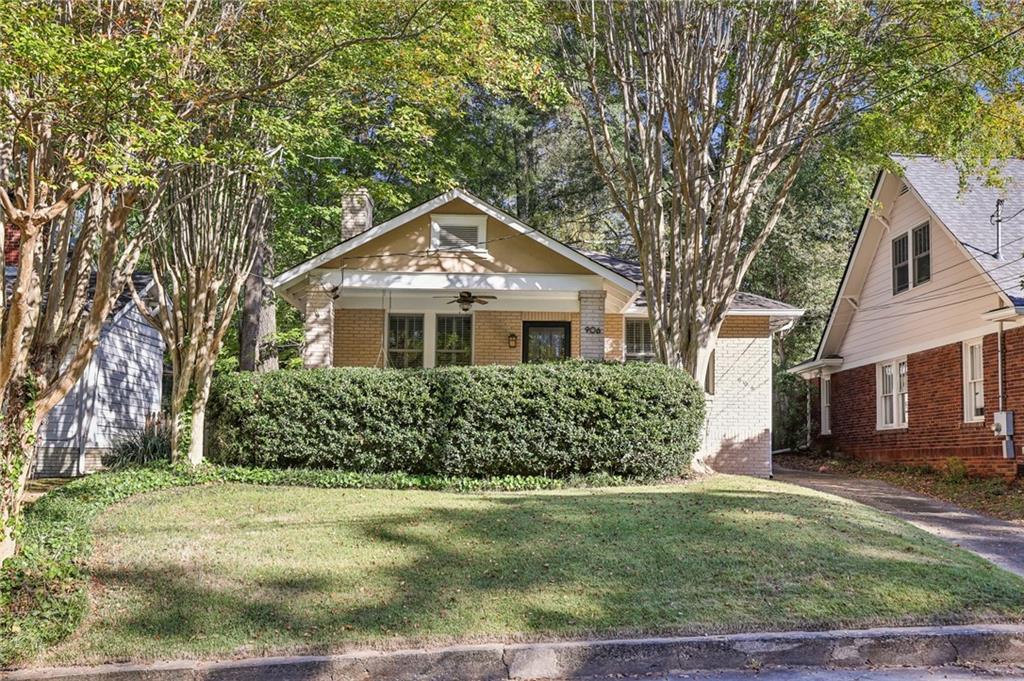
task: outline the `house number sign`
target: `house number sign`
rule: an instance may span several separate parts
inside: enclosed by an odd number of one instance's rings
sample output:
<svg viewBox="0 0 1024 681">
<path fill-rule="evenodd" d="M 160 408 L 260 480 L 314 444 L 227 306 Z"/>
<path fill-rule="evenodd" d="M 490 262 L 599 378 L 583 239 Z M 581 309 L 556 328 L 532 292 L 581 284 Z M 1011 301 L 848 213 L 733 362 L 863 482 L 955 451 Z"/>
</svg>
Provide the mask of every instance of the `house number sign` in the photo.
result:
<svg viewBox="0 0 1024 681">
<path fill-rule="evenodd" d="M 587 326 L 583 328 L 586 334 L 592 335 L 603 334 L 603 327 L 595 326 Z"/>
</svg>

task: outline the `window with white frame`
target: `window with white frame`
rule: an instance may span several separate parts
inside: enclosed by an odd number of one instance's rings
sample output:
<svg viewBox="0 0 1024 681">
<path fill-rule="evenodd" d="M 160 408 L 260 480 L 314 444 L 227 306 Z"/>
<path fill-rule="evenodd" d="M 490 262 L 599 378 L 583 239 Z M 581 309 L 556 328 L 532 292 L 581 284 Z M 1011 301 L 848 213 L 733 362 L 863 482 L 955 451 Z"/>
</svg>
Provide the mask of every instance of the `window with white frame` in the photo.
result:
<svg viewBox="0 0 1024 681">
<path fill-rule="evenodd" d="M 640 361 L 649 362 L 654 360 L 655 354 L 653 347 L 653 336 L 649 319 L 625 319 L 626 349 L 625 357 L 627 361 Z"/>
<path fill-rule="evenodd" d="M 393 314 L 388 316 L 388 336 L 387 340 L 388 354 L 388 366 L 398 368 L 422 368 L 424 364 L 424 314 Z"/>
<path fill-rule="evenodd" d="M 915 228 L 912 232 L 913 260 L 913 279 L 914 287 L 923 284 L 930 280 L 930 239 L 929 222 Z"/>
<path fill-rule="evenodd" d="M 432 214 L 431 219 L 431 249 L 442 251 L 486 251 L 486 229 L 487 219 L 485 215 L 437 214 Z"/>
<path fill-rule="evenodd" d="M 909 272 L 909 238 L 908 234 L 903 234 L 892 240 L 892 282 L 894 295 L 909 289 L 910 285 Z"/>
<path fill-rule="evenodd" d="M 444 314 L 437 314 L 436 319 L 435 348 L 436 366 L 469 366 L 472 362 L 472 315 Z"/>
<path fill-rule="evenodd" d="M 924 223 L 907 232 L 893 238 L 891 243 L 892 265 L 892 286 L 894 295 L 928 282 L 931 274 L 930 259 L 930 234 L 929 223 Z"/>
<path fill-rule="evenodd" d="M 981 338 L 963 342 L 964 420 L 969 421 L 984 421 L 984 389 L 983 366 L 983 342 Z"/>
<path fill-rule="evenodd" d="M 881 429 L 904 428 L 908 426 L 908 381 L 907 362 L 906 358 L 900 358 L 876 365 L 877 421 L 877 427 Z"/>
<path fill-rule="evenodd" d="M 820 433 L 823 435 L 829 435 L 831 431 L 831 379 L 828 375 L 821 378 L 821 386 L 820 397 L 821 401 L 820 410 Z"/>
</svg>

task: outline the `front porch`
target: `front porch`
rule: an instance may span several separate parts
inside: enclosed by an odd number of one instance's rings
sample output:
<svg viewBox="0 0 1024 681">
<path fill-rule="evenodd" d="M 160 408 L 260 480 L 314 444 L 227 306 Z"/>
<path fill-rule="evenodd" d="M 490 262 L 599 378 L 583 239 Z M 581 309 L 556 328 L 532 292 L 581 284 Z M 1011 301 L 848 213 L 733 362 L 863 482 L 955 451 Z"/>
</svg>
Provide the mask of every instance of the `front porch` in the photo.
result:
<svg viewBox="0 0 1024 681">
<path fill-rule="evenodd" d="M 609 294 L 598 277 L 579 275 L 469 275 L 465 274 L 345 272 L 323 272 L 294 302 L 305 312 L 304 365 L 309 368 L 333 366 L 361 366 L 423 368 L 451 365 L 517 364 L 526 361 L 546 361 L 570 358 L 615 361 L 627 360 L 626 333 L 627 319 L 631 319 L 630 359 L 647 359 L 652 355 L 646 315 L 642 308 L 632 315 L 624 314 L 621 296 Z M 472 302 L 459 301 L 460 294 L 473 296 Z"/>
</svg>

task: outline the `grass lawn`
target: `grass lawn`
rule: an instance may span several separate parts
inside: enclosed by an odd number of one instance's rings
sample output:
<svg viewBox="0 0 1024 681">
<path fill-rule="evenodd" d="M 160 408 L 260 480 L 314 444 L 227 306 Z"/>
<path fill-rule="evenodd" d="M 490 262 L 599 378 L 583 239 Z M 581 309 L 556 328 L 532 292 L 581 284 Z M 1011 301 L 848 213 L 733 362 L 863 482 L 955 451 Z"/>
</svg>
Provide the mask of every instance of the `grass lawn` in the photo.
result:
<svg viewBox="0 0 1024 681">
<path fill-rule="evenodd" d="M 357 646 L 395 646 L 421 642 L 651 632 L 714 632 L 762 629 L 1015 619 L 1024 611 L 1024 581 L 872 509 L 793 486 L 746 478 L 718 476 L 689 484 L 523 493 L 454 494 L 437 492 L 292 488 L 227 484 L 175 489 L 138 496 L 107 510 L 94 524 L 96 543 L 89 565 L 91 610 L 79 631 L 36 662 L 50 664 L 341 650 Z"/>
<path fill-rule="evenodd" d="M 848 458 L 840 458 L 808 454 L 788 454 L 774 456 L 776 465 L 789 468 L 818 471 L 823 465 L 828 471 L 858 477 L 879 480 L 953 503 L 998 518 L 1024 523 L 1024 485 L 1019 478 L 1009 482 L 999 478 L 968 477 L 963 479 L 950 479 L 942 472 L 919 467 L 911 467 L 863 462 Z"/>
</svg>

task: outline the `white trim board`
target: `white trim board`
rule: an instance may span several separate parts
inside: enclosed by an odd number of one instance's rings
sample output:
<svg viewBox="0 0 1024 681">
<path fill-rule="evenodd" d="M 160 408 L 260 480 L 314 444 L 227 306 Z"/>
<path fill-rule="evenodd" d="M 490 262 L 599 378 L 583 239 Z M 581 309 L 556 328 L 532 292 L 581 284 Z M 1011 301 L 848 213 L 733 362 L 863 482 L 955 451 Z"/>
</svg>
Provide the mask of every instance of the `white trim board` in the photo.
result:
<svg viewBox="0 0 1024 681">
<path fill-rule="evenodd" d="M 552 274 L 466 273 L 374 271 L 368 270 L 318 270 L 313 273 L 324 285 L 339 286 L 341 293 L 355 289 L 371 289 L 395 291 L 458 291 L 462 290 L 518 292 L 540 294 L 554 292 L 577 292 L 587 290 L 601 290 L 602 282 L 599 277 L 592 275 Z"/>
<path fill-rule="evenodd" d="M 332 248 L 286 271 L 273 280 L 272 285 L 279 293 L 300 277 L 320 267 L 324 264 L 423 215 L 433 212 L 448 202 L 459 199 L 522 234 L 526 235 L 555 252 L 631 293 L 637 290 L 637 284 L 551 237 L 531 228 L 508 214 L 461 189 L 455 188 L 397 216 L 338 244 Z"/>
</svg>

